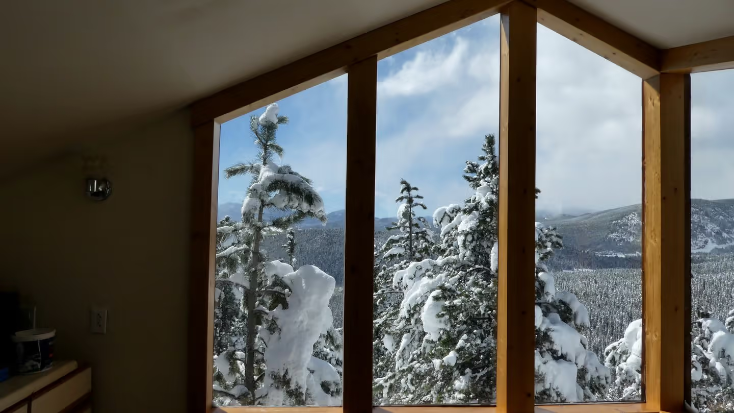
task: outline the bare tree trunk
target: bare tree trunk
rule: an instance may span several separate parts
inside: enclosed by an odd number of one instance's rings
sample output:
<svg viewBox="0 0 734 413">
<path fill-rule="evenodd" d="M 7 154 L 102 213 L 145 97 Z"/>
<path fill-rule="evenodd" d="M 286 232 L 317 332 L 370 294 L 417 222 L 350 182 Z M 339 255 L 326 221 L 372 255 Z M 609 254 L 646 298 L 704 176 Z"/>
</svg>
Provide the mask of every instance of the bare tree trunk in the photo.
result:
<svg viewBox="0 0 734 413">
<path fill-rule="evenodd" d="M 245 376 L 245 384 L 249 392 L 253 405 L 255 401 L 256 380 L 254 371 L 255 367 L 255 339 L 257 328 L 255 314 L 255 310 L 257 298 L 258 282 L 259 250 L 262 237 L 261 229 L 261 225 L 255 226 L 255 232 L 249 268 L 249 286 L 246 296 L 247 322 L 246 351 Z M 261 205 L 258 212 L 257 223 L 261 224 L 263 220 L 263 214 L 264 206 Z"/>
</svg>

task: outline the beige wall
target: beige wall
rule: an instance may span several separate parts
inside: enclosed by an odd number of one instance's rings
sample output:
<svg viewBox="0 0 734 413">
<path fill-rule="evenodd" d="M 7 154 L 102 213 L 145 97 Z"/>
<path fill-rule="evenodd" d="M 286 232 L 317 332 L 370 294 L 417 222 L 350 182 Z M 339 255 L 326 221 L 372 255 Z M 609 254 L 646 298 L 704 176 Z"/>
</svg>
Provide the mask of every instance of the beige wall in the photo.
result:
<svg viewBox="0 0 734 413">
<path fill-rule="evenodd" d="M 181 412 L 185 410 L 189 215 L 193 137 L 188 125 L 188 113 L 179 112 L 126 137 L 83 151 L 89 154 L 106 156 L 114 193 L 107 201 L 98 203 L 85 198 L 81 156 L 77 155 L 48 163 L 0 185 L 0 288 L 17 290 L 37 305 L 39 326 L 57 328 L 56 357 L 78 359 L 92 364 L 95 412 Z M 89 309 L 93 304 L 108 307 L 108 328 L 106 336 L 89 333 Z"/>
</svg>

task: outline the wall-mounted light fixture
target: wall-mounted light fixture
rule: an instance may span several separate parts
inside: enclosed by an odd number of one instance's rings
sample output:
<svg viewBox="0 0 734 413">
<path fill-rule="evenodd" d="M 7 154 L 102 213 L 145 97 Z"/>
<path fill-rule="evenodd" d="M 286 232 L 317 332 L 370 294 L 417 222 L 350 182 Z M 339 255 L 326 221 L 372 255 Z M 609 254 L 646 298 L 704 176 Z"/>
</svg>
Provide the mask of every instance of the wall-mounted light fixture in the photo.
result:
<svg viewBox="0 0 734 413">
<path fill-rule="evenodd" d="M 91 177 L 87 179 L 87 187 L 86 192 L 88 197 L 96 201 L 100 201 L 105 200 L 111 195 L 112 188 L 111 183 L 108 179 L 104 178 L 95 178 Z"/>
<path fill-rule="evenodd" d="M 111 195 L 112 187 L 110 180 L 105 177 L 106 161 L 103 157 L 95 156 L 88 156 L 83 158 L 84 167 L 83 167 L 86 178 L 86 195 L 91 199 L 97 201 L 102 201 L 107 199 Z"/>
</svg>

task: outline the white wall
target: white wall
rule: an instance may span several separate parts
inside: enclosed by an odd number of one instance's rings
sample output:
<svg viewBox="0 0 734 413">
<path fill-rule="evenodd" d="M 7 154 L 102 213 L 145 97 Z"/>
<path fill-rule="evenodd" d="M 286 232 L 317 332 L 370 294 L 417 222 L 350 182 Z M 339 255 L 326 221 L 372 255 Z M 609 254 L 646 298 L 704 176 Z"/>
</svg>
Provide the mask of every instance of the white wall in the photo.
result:
<svg viewBox="0 0 734 413">
<path fill-rule="evenodd" d="M 88 154 L 105 156 L 109 164 L 109 176 L 113 183 L 114 194 L 106 201 L 97 203 L 85 198 L 81 155 L 74 155 L 27 170 L 13 180 L 0 183 L 0 288 L 20 291 L 22 297 L 37 304 L 39 326 L 57 328 L 56 358 L 86 361 L 93 366 L 93 395 L 95 412 L 184 412 L 186 398 L 188 258 L 193 135 L 188 124 L 188 112 L 181 111 L 126 137 L 83 151 Z M 107 335 L 96 335 L 89 333 L 89 309 L 93 304 L 109 308 Z"/>
</svg>

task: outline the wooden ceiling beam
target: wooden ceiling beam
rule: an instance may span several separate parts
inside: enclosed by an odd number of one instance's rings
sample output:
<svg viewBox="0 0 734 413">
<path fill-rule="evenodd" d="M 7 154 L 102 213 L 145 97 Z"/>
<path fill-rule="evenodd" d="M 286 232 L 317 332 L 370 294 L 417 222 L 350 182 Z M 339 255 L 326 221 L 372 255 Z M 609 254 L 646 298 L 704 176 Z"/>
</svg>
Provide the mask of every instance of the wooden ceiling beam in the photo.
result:
<svg viewBox="0 0 734 413">
<path fill-rule="evenodd" d="M 660 50 L 596 16 L 565 0 L 522 0 L 538 8 L 538 22 L 569 39 L 644 79 L 650 78 L 659 74 L 660 70 Z"/>
<path fill-rule="evenodd" d="M 495 14 L 513 0 L 452 0 L 369 32 L 228 88 L 192 104 L 192 125 L 197 126 L 211 120 L 222 123 L 272 102 L 289 96 L 345 73 L 349 65 L 375 55 L 383 58 L 415 46 Z M 564 0 L 522 0 L 538 9 L 538 22 L 644 79 L 658 75 L 660 71 L 661 51 L 592 14 Z"/>
<path fill-rule="evenodd" d="M 246 113 L 277 99 L 281 99 L 331 79 L 346 72 L 346 68 L 350 65 L 376 55 L 381 59 L 498 13 L 501 7 L 511 2 L 511 0 L 452 0 L 384 26 L 264 74 L 225 89 L 211 96 L 193 103 L 191 117 L 193 127 L 212 120 L 221 123 Z"/>
<path fill-rule="evenodd" d="M 669 49 L 662 51 L 662 58 L 661 71 L 668 73 L 690 73 L 729 69 L 734 68 L 734 36 L 698 43 Z"/>
</svg>

